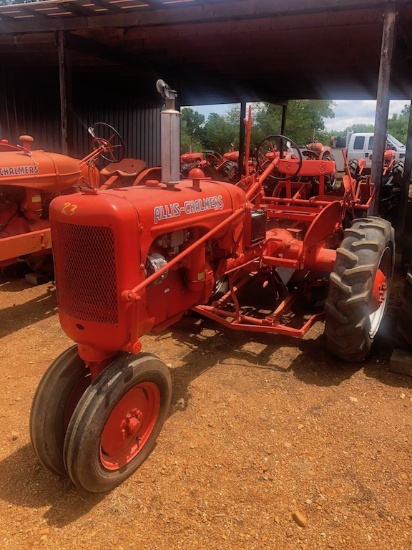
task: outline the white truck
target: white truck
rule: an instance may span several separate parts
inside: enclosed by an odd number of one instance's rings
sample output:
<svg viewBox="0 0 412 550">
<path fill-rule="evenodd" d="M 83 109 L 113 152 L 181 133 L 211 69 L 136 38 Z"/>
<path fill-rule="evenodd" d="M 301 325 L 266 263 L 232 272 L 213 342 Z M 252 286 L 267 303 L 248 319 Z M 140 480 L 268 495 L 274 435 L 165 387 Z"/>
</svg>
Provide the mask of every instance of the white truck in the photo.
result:
<svg viewBox="0 0 412 550">
<path fill-rule="evenodd" d="M 347 160 L 359 160 L 361 157 L 365 159 L 367 168 L 371 166 L 371 162 L 370 158 L 372 154 L 374 137 L 374 133 L 348 133 L 346 141 L 346 152 Z M 386 141 L 386 148 L 395 151 L 395 161 L 400 161 L 404 162 L 405 152 L 405 146 L 391 134 L 387 134 Z"/>
</svg>

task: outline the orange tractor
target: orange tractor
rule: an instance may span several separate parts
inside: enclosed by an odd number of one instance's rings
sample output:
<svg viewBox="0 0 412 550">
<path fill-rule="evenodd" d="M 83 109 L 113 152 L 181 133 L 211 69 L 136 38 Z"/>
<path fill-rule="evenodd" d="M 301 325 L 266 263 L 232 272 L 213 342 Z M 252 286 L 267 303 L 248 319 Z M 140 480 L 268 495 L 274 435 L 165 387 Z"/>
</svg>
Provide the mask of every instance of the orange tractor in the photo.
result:
<svg viewBox="0 0 412 550">
<path fill-rule="evenodd" d="M 237 181 L 238 177 L 238 164 L 239 152 L 228 152 L 223 155 L 215 151 L 207 151 L 203 153 L 194 152 L 190 153 L 185 153 L 181 155 L 181 174 L 182 178 L 186 178 L 192 168 L 201 168 L 207 176 L 224 181 L 233 182 Z"/>
<path fill-rule="evenodd" d="M 162 175 L 131 187 L 102 190 L 90 187 L 68 197 L 56 197 L 49 206 L 61 328 L 76 343 L 57 357 L 45 373 L 35 393 L 30 418 L 31 439 L 38 458 L 46 468 L 59 475 L 68 476 L 77 486 L 96 493 L 109 491 L 135 472 L 152 450 L 169 410 L 172 389 L 169 369 L 159 357 L 142 351 L 141 337 L 148 333 L 158 333 L 179 321 L 190 309 L 232 330 L 302 337 L 316 322 L 324 319 L 327 348 L 335 355 L 349 361 L 363 361 L 370 353 L 387 306 L 394 261 L 394 232 L 388 221 L 375 217 L 354 218 L 358 212 L 366 214 L 373 195 L 373 185 L 369 185 L 369 197 L 359 194 L 355 181 L 347 174 L 339 190 L 325 184 L 336 169 L 334 160 L 306 159 L 288 137 L 279 136 L 278 154 L 259 171 L 245 176 L 236 185 L 206 178 L 200 168 L 194 168 L 186 179 L 180 180 L 180 154 L 172 161 L 170 152 L 179 148 L 162 142 Z M 166 101 L 164 136 L 170 136 L 169 128 L 178 128 L 179 113 L 174 109 L 175 92 L 162 82 L 158 87 Z M 271 174 L 281 188 L 270 196 L 264 195 L 262 183 Z"/>
<path fill-rule="evenodd" d="M 403 179 L 404 173 L 404 162 L 401 160 L 396 160 L 396 155 L 395 151 L 388 147 L 384 153 L 382 177 L 381 189 L 379 205 L 379 211 L 380 215 L 384 215 L 392 208 L 398 204 L 401 199 L 404 183 Z M 364 157 L 359 159 L 351 159 L 348 163 L 348 167 L 352 178 L 356 180 L 357 184 L 364 182 L 371 176 L 371 166 L 368 166 Z M 369 160 L 372 160 L 372 155 L 369 155 Z"/>
<path fill-rule="evenodd" d="M 20 260 L 25 261 L 34 272 L 38 269 L 51 252 L 51 238 L 49 218 L 49 204 L 55 196 L 71 194 L 85 187 L 90 188 L 113 185 L 115 179 L 137 175 L 136 166 L 128 159 L 124 159 L 124 144 L 118 133 L 110 126 L 104 123 L 96 123 L 88 129 L 92 142 L 92 152 L 81 160 L 75 159 L 64 155 L 32 149 L 33 137 L 26 135 L 20 137 L 21 145 L 12 145 L 5 139 L 0 140 L 0 268 L 13 264 Z M 109 165 L 101 170 L 96 167 L 99 160 Z M 110 169 L 110 163 L 114 163 L 115 170 Z"/>
</svg>

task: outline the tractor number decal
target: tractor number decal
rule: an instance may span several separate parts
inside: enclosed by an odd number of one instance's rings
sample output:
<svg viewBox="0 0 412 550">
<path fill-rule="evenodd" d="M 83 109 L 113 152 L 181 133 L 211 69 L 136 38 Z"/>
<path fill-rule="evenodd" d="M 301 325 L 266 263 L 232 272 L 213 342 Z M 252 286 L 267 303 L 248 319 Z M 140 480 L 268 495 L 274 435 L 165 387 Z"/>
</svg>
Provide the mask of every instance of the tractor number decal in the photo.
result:
<svg viewBox="0 0 412 550">
<path fill-rule="evenodd" d="M 77 208 L 77 205 L 69 202 L 65 202 L 63 207 L 61 211 L 61 213 L 67 216 L 73 216 Z"/>
<path fill-rule="evenodd" d="M 178 217 L 183 213 L 189 215 L 210 210 L 222 210 L 224 205 L 222 196 L 218 195 L 204 198 L 203 199 L 187 200 L 181 206 L 178 202 L 165 205 L 159 205 L 154 208 L 154 223 L 156 224 L 160 221 L 172 218 Z"/>
<path fill-rule="evenodd" d="M 4 167 L 0 167 L 0 176 L 9 176 L 30 175 L 34 175 L 39 173 L 39 167 L 36 165 L 32 166 L 26 166 Z"/>
</svg>

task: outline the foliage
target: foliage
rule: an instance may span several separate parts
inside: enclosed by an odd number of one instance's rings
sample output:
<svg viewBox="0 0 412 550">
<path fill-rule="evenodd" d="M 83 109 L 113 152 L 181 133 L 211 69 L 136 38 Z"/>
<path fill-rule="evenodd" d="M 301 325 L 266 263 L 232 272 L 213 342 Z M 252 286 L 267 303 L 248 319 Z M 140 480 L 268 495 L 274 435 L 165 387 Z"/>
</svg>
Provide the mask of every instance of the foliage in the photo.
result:
<svg viewBox="0 0 412 550">
<path fill-rule="evenodd" d="M 212 149 L 223 153 L 230 150 L 237 150 L 239 146 L 239 132 L 240 106 L 234 106 L 223 116 L 212 112 L 204 124 L 204 116 L 190 108 L 182 108 L 181 152 Z M 289 102 L 285 133 L 297 144 L 301 145 L 312 141 L 314 134 L 316 139 L 326 138 L 329 142 L 331 135 L 324 130 L 324 118 L 333 117 L 333 102 L 326 100 L 296 100 Z M 259 141 L 268 135 L 280 133 L 282 112 L 282 106 L 263 103 L 254 103 L 252 107 L 252 121 L 253 125 L 251 146 L 252 152 Z"/>
<path fill-rule="evenodd" d="M 354 133 L 373 133 L 374 131 L 374 125 L 372 124 L 360 123 L 358 124 L 354 124 L 349 128 L 345 129 L 348 131 L 349 130 Z"/>
<path fill-rule="evenodd" d="M 233 124 L 230 120 L 230 116 L 226 115 L 222 116 L 215 113 L 211 113 L 208 118 L 204 128 L 205 132 L 205 137 L 204 144 L 207 149 L 213 149 L 218 151 L 224 153 L 231 149 L 238 147 L 239 123 Z"/>
<path fill-rule="evenodd" d="M 308 143 L 314 139 L 320 139 L 320 133 L 324 131 L 324 118 L 332 118 L 334 115 L 333 108 L 333 102 L 328 100 L 293 100 L 288 103 L 285 129 L 284 133 L 289 137 L 298 145 L 303 145 Z M 255 123 L 253 139 L 254 145 L 267 135 L 280 133 L 281 125 L 282 108 L 278 105 L 266 104 L 258 104 L 254 117 Z"/>
<path fill-rule="evenodd" d="M 187 152 L 200 151 L 203 149 L 204 133 L 203 125 L 205 120 L 204 116 L 190 108 L 184 108 L 181 112 L 181 152 Z"/>
<path fill-rule="evenodd" d="M 234 106 L 223 116 L 212 112 L 205 123 L 204 116 L 190 108 L 182 108 L 182 120 L 181 148 L 182 152 L 195 151 L 216 150 L 222 153 L 231 150 L 237 150 L 239 146 L 239 132 L 240 106 Z M 345 139 L 348 130 L 355 132 L 374 132 L 374 126 L 370 124 L 358 123 L 342 131 L 326 131 L 324 124 L 324 118 L 334 118 L 334 102 L 327 100 L 291 100 L 288 105 L 286 120 L 285 135 L 289 137 L 299 146 L 303 146 L 313 140 L 320 141 L 325 145 L 329 145 L 332 137 Z M 281 133 L 282 106 L 264 103 L 253 103 L 252 108 L 252 131 L 251 154 L 259 143 L 265 136 Z M 400 115 L 392 115 L 388 122 L 388 131 L 402 142 L 406 143 L 410 107 L 406 104 Z"/>
<path fill-rule="evenodd" d="M 389 119 L 387 129 L 389 134 L 391 134 L 404 144 L 406 144 L 407 139 L 409 119 L 410 105 L 405 105 L 403 109 L 399 115 L 395 114 Z"/>
</svg>

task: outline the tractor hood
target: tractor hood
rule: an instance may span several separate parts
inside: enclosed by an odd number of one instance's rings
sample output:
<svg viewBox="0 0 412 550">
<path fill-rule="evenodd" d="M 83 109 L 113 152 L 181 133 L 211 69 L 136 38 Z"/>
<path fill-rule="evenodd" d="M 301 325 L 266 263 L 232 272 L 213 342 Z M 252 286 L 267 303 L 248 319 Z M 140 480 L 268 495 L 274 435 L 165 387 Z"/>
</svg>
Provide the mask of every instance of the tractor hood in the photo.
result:
<svg viewBox="0 0 412 550">
<path fill-rule="evenodd" d="M 79 160 L 55 153 L 47 153 L 41 150 L 33 151 L 7 151 L 0 152 L 0 185 L 15 186 L 37 189 L 45 192 L 58 193 L 75 185 L 79 181 L 80 173 Z"/>
</svg>

